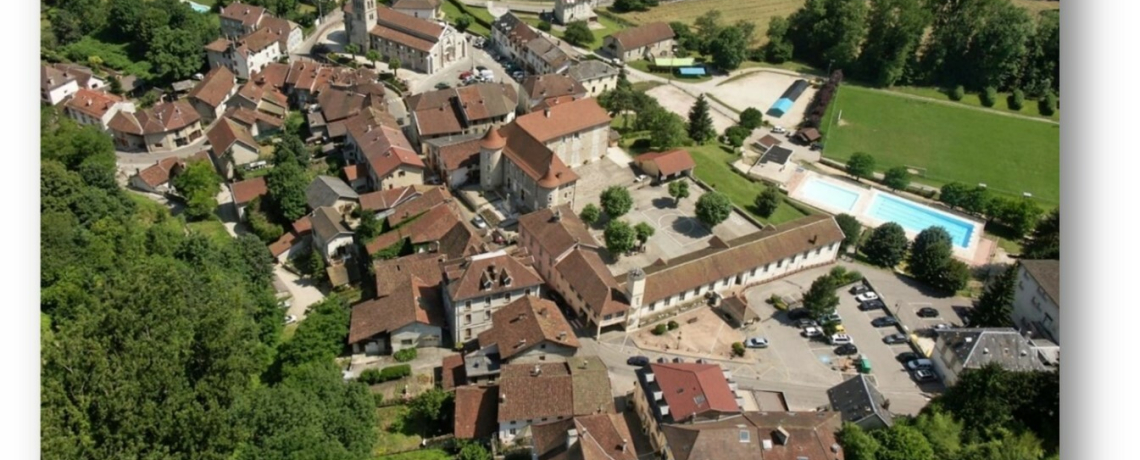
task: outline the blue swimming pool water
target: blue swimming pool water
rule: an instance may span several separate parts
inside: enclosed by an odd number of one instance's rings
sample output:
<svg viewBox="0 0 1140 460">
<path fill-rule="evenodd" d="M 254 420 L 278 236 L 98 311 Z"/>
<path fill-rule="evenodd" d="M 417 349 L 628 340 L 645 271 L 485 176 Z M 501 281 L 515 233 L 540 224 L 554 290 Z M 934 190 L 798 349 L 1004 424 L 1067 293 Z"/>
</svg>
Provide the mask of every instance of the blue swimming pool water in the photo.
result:
<svg viewBox="0 0 1140 460">
<path fill-rule="evenodd" d="M 973 223 L 933 209 L 927 206 L 894 196 L 877 192 L 865 214 L 879 220 L 898 223 L 905 229 L 916 233 L 933 226 L 941 226 L 949 233 L 954 244 L 959 247 L 964 248 L 968 246 L 974 227 Z"/>
<path fill-rule="evenodd" d="M 811 178 L 805 183 L 802 190 L 803 195 L 809 202 L 813 201 L 831 208 L 833 208 L 828 210 L 838 210 L 846 212 L 852 210 L 860 194 L 852 190 L 827 182 Z"/>
<path fill-rule="evenodd" d="M 210 11 L 210 7 L 206 5 L 199 4 L 191 1 L 187 1 L 190 7 L 195 11 L 201 13 L 206 13 Z"/>
</svg>

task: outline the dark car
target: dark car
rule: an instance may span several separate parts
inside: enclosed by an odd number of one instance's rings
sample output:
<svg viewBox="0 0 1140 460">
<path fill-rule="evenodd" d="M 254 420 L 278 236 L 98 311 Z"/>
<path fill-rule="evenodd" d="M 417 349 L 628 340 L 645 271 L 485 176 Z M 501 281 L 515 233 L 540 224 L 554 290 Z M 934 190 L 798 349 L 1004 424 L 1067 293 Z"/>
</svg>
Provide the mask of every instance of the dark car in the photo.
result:
<svg viewBox="0 0 1140 460">
<path fill-rule="evenodd" d="M 478 65 L 480 66 L 476 66 L 476 70 L 480 72 L 487 70 L 488 69 L 484 66 Z"/>
<path fill-rule="evenodd" d="M 884 327 L 893 326 L 898 324 L 897 318 L 890 316 L 885 316 L 883 317 L 876 318 L 870 323 L 876 327 Z"/>
<path fill-rule="evenodd" d="M 937 317 L 940 315 L 938 311 L 931 307 L 923 307 L 916 312 L 917 316 L 924 318 L 932 318 Z"/>
<path fill-rule="evenodd" d="M 920 359 L 922 356 L 915 352 L 904 352 L 897 355 L 897 360 L 901 363 L 906 363 L 915 360 Z"/>
<path fill-rule="evenodd" d="M 794 321 L 806 318 L 810 318 L 811 315 L 810 311 L 805 308 L 798 308 L 794 309 L 788 310 L 787 315 L 790 320 Z"/>
<path fill-rule="evenodd" d="M 645 366 L 650 363 L 650 359 L 645 356 L 633 356 L 627 359 L 627 364 L 633 366 Z"/>
<path fill-rule="evenodd" d="M 883 342 L 887 344 L 899 344 L 907 342 L 907 337 L 900 333 L 896 333 L 887 336 L 883 338 Z"/>
<path fill-rule="evenodd" d="M 930 382 L 936 380 L 937 378 L 936 374 L 932 371 L 928 369 L 920 369 L 913 372 L 913 376 L 914 380 L 921 383 L 924 382 Z"/>
<path fill-rule="evenodd" d="M 870 290 L 870 288 L 864 284 L 858 284 L 849 289 L 849 293 L 853 295 L 857 295 Z"/>
<path fill-rule="evenodd" d="M 836 355 L 844 356 L 845 355 L 852 355 L 858 353 L 857 347 L 851 343 L 838 346 L 834 351 Z"/>
<path fill-rule="evenodd" d="M 657 363 L 667 363 L 669 362 L 667 358 L 663 357 L 659 357 L 657 360 Z"/>
<path fill-rule="evenodd" d="M 865 301 L 860 303 L 858 308 L 862 311 L 867 311 L 881 309 L 885 308 L 886 305 L 880 300 L 876 299 L 876 300 Z"/>
</svg>

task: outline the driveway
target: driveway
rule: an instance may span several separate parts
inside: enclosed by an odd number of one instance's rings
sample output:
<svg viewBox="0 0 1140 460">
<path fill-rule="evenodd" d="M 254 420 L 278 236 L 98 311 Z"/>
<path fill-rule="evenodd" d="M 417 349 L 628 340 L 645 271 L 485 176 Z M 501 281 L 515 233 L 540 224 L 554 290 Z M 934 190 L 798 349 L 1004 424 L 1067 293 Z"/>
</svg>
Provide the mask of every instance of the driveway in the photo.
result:
<svg viewBox="0 0 1140 460">
<path fill-rule="evenodd" d="M 276 265 L 274 269 L 276 279 L 285 286 L 291 295 L 291 303 L 287 314 L 296 316 L 299 320 L 303 320 L 306 315 L 308 307 L 321 301 L 326 297 L 319 289 L 315 287 L 310 279 L 301 277 L 287 270 L 280 265 Z"/>
</svg>

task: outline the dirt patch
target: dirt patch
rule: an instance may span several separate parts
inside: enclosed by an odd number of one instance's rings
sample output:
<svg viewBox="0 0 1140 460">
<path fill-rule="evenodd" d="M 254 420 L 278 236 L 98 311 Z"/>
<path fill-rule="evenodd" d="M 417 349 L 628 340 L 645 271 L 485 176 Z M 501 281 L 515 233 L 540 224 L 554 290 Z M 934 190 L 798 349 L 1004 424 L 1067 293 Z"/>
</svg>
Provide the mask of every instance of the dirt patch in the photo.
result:
<svg viewBox="0 0 1140 460">
<path fill-rule="evenodd" d="M 659 336 L 652 333 L 653 326 L 643 328 L 634 334 L 633 339 L 639 348 L 656 351 L 719 359 L 733 359 L 731 344 L 737 342 L 742 342 L 745 337 L 709 307 L 699 307 L 695 309 L 672 318 L 678 324 L 677 328 Z M 661 322 L 666 323 L 671 320 Z"/>
<path fill-rule="evenodd" d="M 773 124 L 788 127 L 793 127 L 802 121 L 807 108 L 816 93 L 816 88 L 808 86 L 795 102 L 790 110 L 781 117 L 774 117 L 768 114 L 768 110 L 799 77 L 773 72 L 759 70 L 723 84 L 714 88 L 711 93 L 720 100 L 726 102 L 733 108 L 741 111 L 750 107 L 756 108 L 765 114 L 763 118 Z"/>
<path fill-rule="evenodd" d="M 678 88 L 671 85 L 662 85 L 647 91 L 647 94 L 655 98 L 663 108 L 682 117 L 687 121 L 689 112 L 696 100 L 696 98 Z M 710 110 L 710 114 L 717 132 L 721 133 L 729 127 L 736 125 L 734 121 L 716 110 Z M 731 101 L 731 98 L 721 98 L 721 100 Z"/>
</svg>

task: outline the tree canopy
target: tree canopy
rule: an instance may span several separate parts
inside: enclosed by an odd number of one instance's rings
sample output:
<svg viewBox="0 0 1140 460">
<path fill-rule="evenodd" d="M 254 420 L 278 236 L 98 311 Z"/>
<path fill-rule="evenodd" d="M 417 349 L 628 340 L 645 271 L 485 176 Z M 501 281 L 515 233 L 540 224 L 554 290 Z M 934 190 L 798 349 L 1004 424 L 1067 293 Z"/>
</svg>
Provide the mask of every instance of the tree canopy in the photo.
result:
<svg viewBox="0 0 1140 460">
<path fill-rule="evenodd" d="M 835 216 L 838 225 L 844 233 L 844 238 L 840 245 L 842 250 L 858 243 L 859 238 L 862 232 L 862 226 L 854 216 L 844 213 Z"/>
<path fill-rule="evenodd" d="M 975 327 L 1009 327 L 1013 325 L 1012 316 L 1012 308 L 1017 280 L 1017 267 L 1013 265 L 1004 270 L 988 285 L 975 306 L 970 317 L 970 326 Z"/>
<path fill-rule="evenodd" d="M 876 228 L 861 249 L 872 264 L 889 268 L 897 266 L 905 256 L 909 242 L 902 227 L 895 222 L 888 222 Z"/>
<path fill-rule="evenodd" d="M 687 126 L 687 131 L 691 139 L 698 143 L 703 143 L 716 137 L 716 131 L 711 117 L 709 104 L 703 93 L 697 98 L 690 110 Z"/>
<path fill-rule="evenodd" d="M 690 196 L 689 185 L 688 181 L 684 180 L 677 180 L 670 183 L 668 187 L 668 192 L 670 196 L 674 198 L 674 206 L 681 200 Z"/>
<path fill-rule="evenodd" d="M 696 204 L 695 211 L 697 219 L 710 228 L 714 227 L 728 218 L 732 212 L 732 204 L 729 198 L 725 194 L 715 191 L 711 191 L 700 196 Z"/>
<path fill-rule="evenodd" d="M 875 167 L 875 159 L 870 155 L 863 152 L 855 152 L 848 160 L 846 164 L 846 172 L 857 180 L 864 178 L 872 178 Z"/>
<path fill-rule="evenodd" d="M 187 201 L 187 207 L 185 211 L 188 218 L 198 220 L 211 216 L 214 210 L 218 205 L 216 197 L 221 181 L 213 165 L 209 160 L 191 161 L 182 172 L 174 177 L 172 181 L 175 188 Z"/>
<path fill-rule="evenodd" d="M 883 184 L 885 185 L 893 190 L 904 190 L 909 186 L 911 178 L 909 170 L 905 167 L 900 166 L 888 169 L 884 174 Z"/>
<path fill-rule="evenodd" d="M 782 194 L 774 187 L 768 186 L 756 198 L 754 204 L 758 213 L 761 217 L 768 218 L 776 211 L 782 201 Z"/>
<path fill-rule="evenodd" d="M 581 220 L 588 225 L 593 225 L 599 219 L 601 211 L 597 206 L 592 203 L 588 203 L 582 210 L 579 215 Z"/>
<path fill-rule="evenodd" d="M 965 287 L 969 276 L 968 268 L 961 262 L 953 258 L 953 246 L 951 236 L 944 228 L 935 226 L 926 229 L 918 234 L 913 244 L 908 262 L 908 270 L 918 279 L 936 288 L 946 291 L 953 292 Z"/>
<path fill-rule="evenodd" d="M 802 301 L 804 306 L 811 314 L 813 318 L 818 319 L 834 312 L 839 303 L 839 299 L 836 293 L 837 286 L 836 281 L 830 273 L 821 276 L 812 282 L 811 286 L 808 291 L 804 294 Z"/>
<path fill-rule="evenodd" d="M 1056 208 L 1044 219 L 1038 222 L 1031 235 L 1023 244 L 1022 257 L 1029 259 L 1055 259 L 1059 260 L 1060 252 L 1060 225 L 1059 208 Z"/>
<path fill-rule="evenodd" d="M 633 200 L 628 190 L 621 186 L 615 185 L 606 188 L 600 196 L 600 204 L 602 209 L 610 219 L 616 219 L 628 213 L 633 204 Z"/>
<path fill-rule="evenodd" d="M 636 247 L 637 233 L 634 228 L 624 221 L 615 219 L 610 221 L 607 225 L 603 233 L 605 244 L 608 251 L 615 257 L 619 257 L 629 251 Z"/>
<path fill-rule="evenodd" d="M 566 25 L 562 38 L 572 45 L 581 47 L 591 44 L 595 38 L 586 21 L 580 20 L 573 21 Z"/>
</svg>

